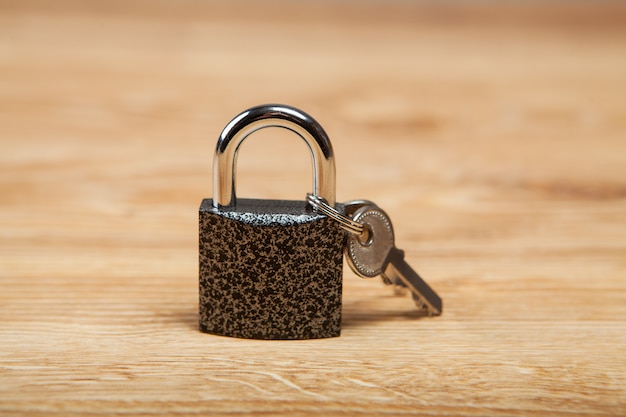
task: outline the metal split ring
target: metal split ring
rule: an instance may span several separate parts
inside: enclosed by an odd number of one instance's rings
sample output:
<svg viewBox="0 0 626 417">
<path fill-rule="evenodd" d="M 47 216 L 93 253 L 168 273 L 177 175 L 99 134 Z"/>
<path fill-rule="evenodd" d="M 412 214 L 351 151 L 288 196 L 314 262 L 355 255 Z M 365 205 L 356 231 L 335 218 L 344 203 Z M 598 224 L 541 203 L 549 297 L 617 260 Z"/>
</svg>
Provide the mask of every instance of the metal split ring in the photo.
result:
<svg viewBox="0 0 626 417">
<path fill-rule="evenodd" d="M 364 225 L 351 219 L 351 218 L 343 214 L 330 205 L 328 203 L 324 198 L 309 193 L 307 196 L 307 202 L 316 210 L 326 215 L 339 223 L 340 227 L 349 232 L 358 236 L 362 236 L 367 232 Z"/>
</svg>

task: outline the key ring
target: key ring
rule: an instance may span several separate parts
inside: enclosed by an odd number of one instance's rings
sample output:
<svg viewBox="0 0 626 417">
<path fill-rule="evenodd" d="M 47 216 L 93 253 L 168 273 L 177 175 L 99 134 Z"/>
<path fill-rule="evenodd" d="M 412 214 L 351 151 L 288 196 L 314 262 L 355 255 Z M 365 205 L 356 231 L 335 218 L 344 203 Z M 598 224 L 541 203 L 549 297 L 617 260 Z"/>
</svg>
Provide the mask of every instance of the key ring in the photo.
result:
<svg viewBox="0 0 626 417">
<path fill-rule="evenodd" d="M 349 232 L 358 236 L 362 236 L 367 233 L 363 224 L 359 223 L 344 215 L 328 204 L 324 198 L 309 193 L 307 196 L 307 202 L 316 210 L 326 215 L 340 224 L 340 227 Z"/>
</svg>

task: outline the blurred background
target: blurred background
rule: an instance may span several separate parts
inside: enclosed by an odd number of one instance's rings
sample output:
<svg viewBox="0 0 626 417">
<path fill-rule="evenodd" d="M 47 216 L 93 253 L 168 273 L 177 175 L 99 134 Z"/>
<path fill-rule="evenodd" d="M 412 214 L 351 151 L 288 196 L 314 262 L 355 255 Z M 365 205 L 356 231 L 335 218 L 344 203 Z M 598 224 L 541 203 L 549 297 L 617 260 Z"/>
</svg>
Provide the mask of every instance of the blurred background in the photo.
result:
<svg viewBox="0 0 626 417">
<path fill-rule="evenodd" d="M 85 278 L 176 277 L 184 282 L 186 291 L 196 291 L 197 208 L 202 198 L 211 197 L 212 153 L 220 131 L 233 116 L 253 105 L 276 102 L 297 106 L 314 116 L 329 133 L 336 151 L 338 200 L 367 197 L 388 210 L 396 224 L 398 239 L 413 257 L 429 257 L 425 272 L 452 286 L 455 279 L 500 276 L 511 268 L 508 256 L 570 242 L 571 234 L 559 241 L 564 231 L 604 241 L 615 237 L 615 221 L 623 221 L 626 108 L 626 7 L 620 2 L 420 2 L 171 1 L 0 1 L 0 211 L 3 276 L 41 277 L 50 272 L 86 282 Z M 250 197 L 302 199 L 310 189 L 311 166 L 305 144 L 284 130 L 261 130 L 241 148 L 238 169 L 238 195 Z M 475 257 L 477 246 L 500 253 L 503 265 Z M 599 211 L 575 210 L 573 203 L 593 203 Z M 606 222 L 589 230 L 584 225 L 597 220 Z M 475 262 L 469 271 L 462 258 Z"/>
<path fill-rule="evenodd" d="M 558 199 L 606 200 L 626 196 L 624 181 L 626 110 L 625 6 L 620 2 L 418 2 L 175 1 L 4 1 L 0 2 L 0 208 L 4 266 L 6 272 L 42 274 L 66 250 L 72 251 L 71 269 L 83 274 L 108 264 L 123 275 L 130 267 L 149 275 L 176 271 L 194 282 L 197 205 L 211 194 L 212 153 L 220 131 L 234 115 L 253 105 L 272 102 L 291 104 L 313 115 L 329 133 L 336 151 L 338 199 L 369 198 L 387 209 L 396 222 L 399 236 L 424 250 L 457 240 L 464 245 L 477 238 L 500 246 L 506 236 L 559 226 L 538 222 L 532 202 Z M 310 187 L 311 166 L 304 143 L 277 129 L 260 132 L 241 149 L 238 170 L 238 195 L 251 197 L 302 199 Z M 134 250 L 158 254 L 148 264 L 135 262 Z M 543 230 L 546 239 L 555 239 L 559 230 Z M 82 258 L 78 253 L 90 247 L 98 249 Z M 181 250 L 177 263 L 167 260 Z"/>
</svg>

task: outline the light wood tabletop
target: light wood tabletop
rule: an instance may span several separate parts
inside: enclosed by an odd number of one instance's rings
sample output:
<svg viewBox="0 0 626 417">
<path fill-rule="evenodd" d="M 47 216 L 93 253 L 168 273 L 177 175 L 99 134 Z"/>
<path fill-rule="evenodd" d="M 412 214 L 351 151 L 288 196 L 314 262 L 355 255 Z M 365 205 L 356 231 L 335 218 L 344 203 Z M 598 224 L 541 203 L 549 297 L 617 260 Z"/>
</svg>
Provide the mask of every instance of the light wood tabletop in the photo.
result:
<svg viewBox="0 0 626 417">
<path fill-rule="evenodd" d="M 139 1 L 2 1 L 0 8 L 0 414 L 37 416 L 278 414 L 327 415 L 593 416 L 626 415 L 626 6 L 619 2 L 355 2 Z M 409 296 L 397 296 L 378 279 L 360 279 L 344 264 L 342 335 L 337 338 L 297 341 L 258 341 L 214 336 L 198 331 L 198 206 L 211 194 L 212 159 L 217 136 L 231 118 L 248 107 L 270 101 L 294 105 L 315 117 L 329 134 L 336 154 L 338 201 L 361 198 L 377 201 L 393 218 L 397 242 L 409 262 L 444 299 L 443 315 L 430 318 L 418 314 Z M 304 142 L 283 129 L 264 129 L 242 146 L 237 169 L 238 196 L 303 200 L 311 188 L 311 161 Z"/>
</svg>

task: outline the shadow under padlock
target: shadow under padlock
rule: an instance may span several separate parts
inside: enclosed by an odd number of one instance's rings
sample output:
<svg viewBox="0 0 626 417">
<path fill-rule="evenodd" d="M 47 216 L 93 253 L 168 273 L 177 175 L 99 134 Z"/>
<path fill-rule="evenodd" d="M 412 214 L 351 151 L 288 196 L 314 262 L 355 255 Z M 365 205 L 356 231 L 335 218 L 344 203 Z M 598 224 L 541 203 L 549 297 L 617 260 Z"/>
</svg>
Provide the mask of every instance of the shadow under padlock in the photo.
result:
<svg viewBox="0 0 626 417">
<path fill-rule="evenodd" d="M 342 265 L 345 232 L 335 220 L 312 210 L 305 200 L 297 201 L 250 199 L 237 199 L 235 192 L 235 163 L 240 145 L 252 133 L 265 127 L 282 127 L 294 132 L 304 140 L 310 149 L 313 161 L 313 194 L 322 198 L 342 212 L 341 204 L 335 205 L 335 166 L 333 149 L 328 137 L 321 126 L 310 116 L 295 108 L 283 105 L 263 105 L 246 110 L 234 118 L 221 133 L 215 152 L 213 172 L 213 199 L 204 199 L 199 209 L 199 272 L 199 316 L 200 328 L 203 332 L 235 337 L 261 339 L 313 339 L 339 336 L 341 328 Z"/>
</svg>

